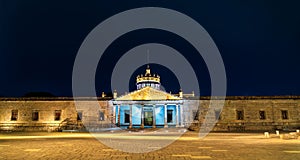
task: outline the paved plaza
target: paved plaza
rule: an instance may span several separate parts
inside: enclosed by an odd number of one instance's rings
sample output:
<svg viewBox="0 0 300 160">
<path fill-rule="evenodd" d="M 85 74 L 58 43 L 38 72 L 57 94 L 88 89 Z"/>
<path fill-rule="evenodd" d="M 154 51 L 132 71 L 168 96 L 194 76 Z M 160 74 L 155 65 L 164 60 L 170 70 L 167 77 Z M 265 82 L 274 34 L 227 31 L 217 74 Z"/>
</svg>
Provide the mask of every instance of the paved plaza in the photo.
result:
<svg viewBox="0 0 300 160">
<path fill-rule="evenodd" d="M 77 133 L 53 132 L 49 133 L 45 132 L 6 132 L 0 133 L 0 159 L 226 159 L 231 160 L 235 159 L 258 160 L 293 160 L 300 159 L 300 139 L 284 140 L 274 136 L 275 134 L 271 134 L 271 138 L 265 138 L 263 133 L 211 133 L 203 139 L 199 138 L 196 132 L 186 131 L 178 140 L 170 130 L 166 136 L 166 134 L 148 130 L 135 132 L 122 131 L 114 133 L 109 132 L 97 133 L 98 139 L 109 140 L 124 147 L 139 150 L 138 146 L 136 142 L 148 143 L 155 144 L 152 146 L 144 146 L 152 149 L 153 151 L 146 153 L 131 153 L 125 152 L 106 146 L 89 133 Z M 174 142 L 163 148 L 153 148 L 157 147 L 155 141 L 162 142 L 168 138 L 170 139 L 174 138 Z M 156 133 L 158 136 L 151 136 Z"/>
</svg>

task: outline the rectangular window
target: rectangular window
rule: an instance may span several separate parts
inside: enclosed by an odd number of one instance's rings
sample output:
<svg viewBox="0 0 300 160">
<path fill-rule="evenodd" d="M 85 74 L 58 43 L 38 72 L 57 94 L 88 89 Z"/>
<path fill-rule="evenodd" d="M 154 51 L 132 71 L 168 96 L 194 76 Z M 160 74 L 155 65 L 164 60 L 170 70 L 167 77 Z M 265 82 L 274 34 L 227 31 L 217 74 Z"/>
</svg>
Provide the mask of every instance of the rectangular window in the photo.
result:
<svg viewBox="0 0 300 160">
<path fill-rule="evenodd" d="M 11 121 L 17 121 L 18 117 L 18 110 L 12 110 L 11 115 Z"/>
<path fill-rule="evenodd" d="M 261 120 L 265 120 L 266 118 L 265 111 L 259 111 L 259 119 Z"/>
<path fill-rule="evenodd" d="M 104 121 L 105 119 L 104 112 L 103 111 L 99 111 L 99 121 Z"/>
<path fill-rule="evenodd" d="M 55 110 L 54 115 L 54 120 L 57 121 L 61 120 L 61 110 Z"/>
<path fill-rule="evenodd" d="M 82 111 L 78 111 L 77 114 L 77 121 L 81 121 L 82 119 L 82 114 L 83 116 Z"/>
<path fill-rule="evenodd" d="M 39 119 L 39 112 L 37 111 L 33 111 L 32 114 L 32 121 L 38 121 Z"/>
<path fill-rule="evenodd" d="M 167 123 L 172 123 L 173 121 L 173 110 L 167 110 Z"/>
<path fill-rule="evenodd" d="M 215 110 L 215 120 L 221 120 L 221 110 Z"/>
<path fill-rule="evenodd" d="M 237 110 L 236 112 L 237 116 L 237 120 L 244 120 L 244 111 L 242 110 Z"/>
<path fill-rule="evenodd" d="M 124 110 L 124 123 L 130 123 L 130 110 Z"/>
<path fill-rule="evenodd" d="M 198 115 L 199 117 L 199 110 L 193 110 L 193 115 L 192 113 L 193 119 L 194 120 L 199 120 Z"/>
<path fill-rule="evenodd" d="M 288 111 L 287 110 L 283 110 L 281 111 L 282 117 L 282 119 L 288 119 Z"/>
</svg>

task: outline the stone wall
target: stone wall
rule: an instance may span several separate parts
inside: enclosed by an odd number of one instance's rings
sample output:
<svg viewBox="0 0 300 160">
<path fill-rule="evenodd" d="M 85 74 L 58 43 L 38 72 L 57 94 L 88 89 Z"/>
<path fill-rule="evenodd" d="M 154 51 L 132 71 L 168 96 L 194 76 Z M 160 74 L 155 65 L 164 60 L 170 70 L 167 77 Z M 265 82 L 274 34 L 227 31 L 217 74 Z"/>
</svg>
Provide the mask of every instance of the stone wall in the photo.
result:
<svg viewBox="0 0 300 160">
<path fill-rule="evenodd" d="M 209 113 L 209 104 L 209 100 L 201 100 L 199 107 L 199 111 L 198 120 L 195 121 L 196 125 L 201 126 L 208 117 L 213 122 L 214 118 L 217 122 L 214 128 L 215 131 L 267 131 L 279 129 L 280 130 L 290 130 L 300 128 L 300 99 L 286 98 L 285 97 L 279 98 L 271 98 L 273 97 L 265 98 L 255 97 L 250 99 L 245 99 L 227 98 L 225 102 L 224 106 L 220 113 L 220 117 L 218 119 L 216 115 L 218 113 L 217 109 L 210 110 L 213 113 Z M 238 111 L 242 111 L 242 120 L 238 115 Z M 287 117 L 284 118 L 282 112 L 287 112 Z M 264 116 L 259 114 L 264 111 Z"/>
<path fill-rule="evenodd" d="M 217 121 L 213 131 L 269 131 L 277 129 L 282 130 L 286 130 L 300 128 L 300 97 L 230 97 L 226 99 L 225 104 L 222 110 L 218 104 L 222 104 L 220 100 L 213 100 L 215 106 L 209 108 L 210 101 L 207 97 L 200 100 L 194 99 L 184 100 L 183 113 L 183 123 L 186 127 L 190 126 L 195 129 L 199 129 L 205 122 L 209 123 Z M 94 99 L 84 98 L 79 100 L 76 108 L 73 98 L 58 98 L 0 98 L 0 130 L 25 131 L 53 131 L 73 129 L 84 129 L 83 124 L 90 130 L 98 130 L 101 128 L 113 127 L 112 106 L 109 100 L 104 98 L 100 99 Z M 12 121 L 12 111 L 17 109 L 17 119 Z M 39 117 L 37 121 L 32 120 L 34 111 L 38 112 Z M 61 111 L 60 119 L 55 121 L 55 111 Z M 242 119 L 239 119 L 237 111 L 242 111 Z M 261 118 L 260 111 L 264 112 L 265 119 Z M 79 121 L 77 112 L 81 112 L 82 116 Z M 104 119 L 101 119 L 100 111 L 103 113 Z M 286 112 L 287 117 L 283 118 L 283 112 Z M 215 116 L 220 112 L 220 117 Z M 99 104 L 95 106 L 95 102 Z"/>
<path fill-rule="evenodd" d="M 107 108 L 108 102 L 107 100 L 98 100 L 99 106 L 96 108 L 88 108 L 80 110 L 76 110 L 76 108 L 73 99 L 67 98 L 63 99 L 57 98 L 52 99 L 50 98 L 4 98 L 0 100 L 0 130 L 25 131 L 57 131 L 61 129 L 82 129 L 82 122 L 89 121 L 94 124 L 109 124 L 109 117 Z M 79 102 L 87 107 L 92 100 L 84 100 L 84 99 Z M 17 119 L 12 121 L 12 114 L 13 110 L 17 110 Z M 99 111 L 102 111 L 104 114 L 104 120 L 99 121 Z M 60 118 L 55 120 L 55 111 L 61 112 Z M 33 112 L 38 112 L 38 120 L 33 120 Z M 82 117 L 78 121 L 78 111 L 82 113 Z"/>
</svg>

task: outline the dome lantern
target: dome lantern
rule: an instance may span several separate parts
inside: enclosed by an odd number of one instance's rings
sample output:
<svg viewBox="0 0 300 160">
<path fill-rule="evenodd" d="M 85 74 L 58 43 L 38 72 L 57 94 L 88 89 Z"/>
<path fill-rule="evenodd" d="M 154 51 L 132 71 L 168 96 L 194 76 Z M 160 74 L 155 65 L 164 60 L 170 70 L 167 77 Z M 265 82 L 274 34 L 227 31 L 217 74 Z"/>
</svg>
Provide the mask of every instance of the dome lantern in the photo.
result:
<svg viewBox="0 0 300 160">
<path fill-rule="evenodd" d="M 147 65 L 146 71 L 144 75 L 142 73 L 141 76 L 138 76 L 136 77 L 136 81 L 137 89 L 145 88 L 143 87 L 149 86 L 156 89 L 160 89 L 160 78 L 158 74 L 153 74 L 153 76 L 151 75 L 151 71 L 149 65 Z"/>
</svg>

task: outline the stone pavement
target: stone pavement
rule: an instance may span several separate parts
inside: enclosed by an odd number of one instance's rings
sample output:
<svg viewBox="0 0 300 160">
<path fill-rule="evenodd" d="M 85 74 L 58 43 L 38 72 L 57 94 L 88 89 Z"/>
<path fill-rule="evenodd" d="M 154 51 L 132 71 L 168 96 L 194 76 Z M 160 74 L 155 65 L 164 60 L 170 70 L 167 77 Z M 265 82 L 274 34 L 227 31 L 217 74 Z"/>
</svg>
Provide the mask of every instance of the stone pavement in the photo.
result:
<svg viewBox="0 0 300 160">
<path fill-rule="evenodd" d="M 0 159 L 204 159 L 237 160 L 269 160 L 295 160 L 300 159 L 300 139 L 290 140 L 283 140 L 279 138 L 265 138 L 263 133 L 211 133 L 203 139 L 199 139 L 197 133 L 188 131 L 183 136 L 164 148 L 147 153 L 130 153 L 124 152 L 108 147 L 101 143 L 95 138 L 88 133 L 62 133 L 56 132 L 50 133 L 42 132 L 28 132 L 0 133 Z M 131 139 L 139 136 L 135 135 L 126 139 L 127 144 L 130 148 L 130 141 L 137 141 L 137 139 Z M 104 135 L 108 136 L 111 134 L 109 133 L 100 133 L 101 136 Z M 140 135 L 148 133 L 140 133 Z M 101 137 L 105 139 L 105 136 Z"/>
</svg>

